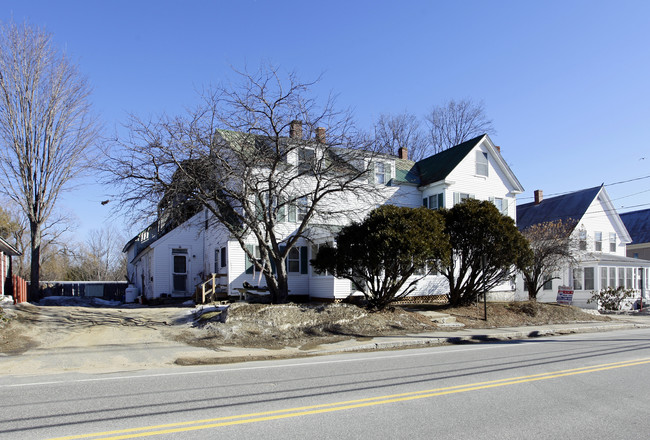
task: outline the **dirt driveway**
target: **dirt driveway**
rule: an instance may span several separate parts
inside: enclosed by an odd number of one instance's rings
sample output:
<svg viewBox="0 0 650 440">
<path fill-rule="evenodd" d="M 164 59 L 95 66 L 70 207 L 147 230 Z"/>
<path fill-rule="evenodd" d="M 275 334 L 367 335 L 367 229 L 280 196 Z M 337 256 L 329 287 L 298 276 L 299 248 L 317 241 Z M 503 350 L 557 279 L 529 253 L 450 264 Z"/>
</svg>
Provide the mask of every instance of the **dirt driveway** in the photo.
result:
<svg viewBox="0 0 650 440">
<path fill-rule="evenodd" d="M 0 369 L 8 374 L 41 373 L 48 371 L 81 370 L 95 372 L 167 366 L 182 358 L 205 356 L 228 347 L 252 352 L 271 349 L 280 356 L 282 350 L 289 351 L 288 355 L 323 344 L 351 339 L 382 335 L 429 331 L 436 328 L 431 321 L 418 314 L 401 311 L 371 314 L 358 307 L 344 304 L 330 305 L 294 305 L 271 306 L 256 304 L 234 304 L 229 307 L 227 323 L 214 307 L 198 308 L 186 307 L 99 307 L 33 305 L 28 303 L 5 309 L 8 320 L 0 331 Z"/>
</svg>

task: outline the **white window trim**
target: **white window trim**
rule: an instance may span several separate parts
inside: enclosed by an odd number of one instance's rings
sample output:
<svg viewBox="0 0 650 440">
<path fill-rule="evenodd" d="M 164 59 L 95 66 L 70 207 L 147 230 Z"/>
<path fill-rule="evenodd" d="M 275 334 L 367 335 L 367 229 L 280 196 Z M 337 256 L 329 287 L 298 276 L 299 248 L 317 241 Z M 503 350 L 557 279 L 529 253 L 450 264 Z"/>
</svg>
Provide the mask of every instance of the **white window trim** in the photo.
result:
<svg viewBox="0 0 650 440">
<path fill-rule="evenodd" d="M 476 154 L 475 175 L 478 177 L 485 178 L 489 177 L 489 161 L 488 154 L 480 150 L 476 150 Z M 484 168 L 485 174 L 480 173 L 478 168 Z"/>
</svg>

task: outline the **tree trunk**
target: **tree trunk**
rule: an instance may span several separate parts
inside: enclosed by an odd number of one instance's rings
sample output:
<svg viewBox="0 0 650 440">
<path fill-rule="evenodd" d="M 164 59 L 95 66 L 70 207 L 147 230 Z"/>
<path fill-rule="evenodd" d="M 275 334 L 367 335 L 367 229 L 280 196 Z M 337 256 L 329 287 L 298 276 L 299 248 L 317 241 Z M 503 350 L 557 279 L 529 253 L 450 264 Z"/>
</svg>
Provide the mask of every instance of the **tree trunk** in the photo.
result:
<svg viewBox="0 0 650 440">
<path fill-rule="evenodd" d="M 280 262 L 274 261 L 275 269 L 275 276 L 266 274 L 265 275 L 266 282 L 269 289 L 272 304 L 284 304 L 288 302 L 288 275 L 282 259 Z"/>
<path fill-rule="evenodd" d="M 528 292 L 528 296 L 530 301 L 536 301 L 537 299 L 537 294 L 539 290 L 538 286 L 537 288 L 537 283 L 531 279 L 527 277 L 525 277 L 525 281 Z"/>
<path fill-rule="evenodd" d="M 40 226 L 37 222 L 30 221 L 31 253 L 31 264 L 30 279 L 28 297 L 28 301 L 32 302 L 36 302 L 40 300 L 40 264 L 41 242 L 41 233 Z"/>
</svg>

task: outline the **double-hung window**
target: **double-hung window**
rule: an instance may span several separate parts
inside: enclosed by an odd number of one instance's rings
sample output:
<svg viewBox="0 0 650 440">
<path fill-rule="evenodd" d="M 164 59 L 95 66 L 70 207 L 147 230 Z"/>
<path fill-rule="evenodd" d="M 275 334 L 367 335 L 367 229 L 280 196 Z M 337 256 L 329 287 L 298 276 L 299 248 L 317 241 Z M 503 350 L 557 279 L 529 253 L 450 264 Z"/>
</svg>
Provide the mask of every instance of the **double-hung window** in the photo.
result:
<svg viewBox="0 0 650 440">
<path fill-rule="evenodd" d="M 492 197 L 490 197 L 490 200 L 495 206 L 499 211 L 500 213 L 504 215 L 508 215 L 508 199 L 504 198 Z"/>
<path fill-rule="evenodd" d="M 303 196 L 296 199 L 291 202 L 284 202 L 283 201 L 284 205 L 279 211 L 278 221 L 280 222 L 287 221 L 291 223 L 302 222 L 307 214 L 308 210 L 308 200 L 307 196 Z M 285 209 L 286 207 L 287 213 L 286 218 L 284 214 Z"/>
<path fill-rule="evenodd" d="M 299 172 L 305 172 L 313 169 L 315 162 L 315 153 L 314 149 L 308 148 L 302 148 L 298 150 L 298 166 Z"/>
<path fill-rule="evenodd" d="M 598 252 L 601 252 L 602 250 L 602 232 L 595 232 L 594 245 L 594 250 Z"/>
<path fill-rule="evenodd" d="M 438 193 L 440 194 L 435 194 L 423 199 L 423 206 L 435 210 L 440 209 L 444 207 L 443 198 L 443 193 Z"/>
<path fill-rule="evenodd" d="M 297 222 L 302 222 L 307 214 L 308 210 L 307 201 L 307 196 L 303 196 L 298 199 L 297 210 Z"/>
<path fill-rule="evenodd" d="M 584 268 L 584 290 L 590 290 L 590 291 L 594 289 L 595 268 L 593 267 L 588 267 Z"/>
<path fill-rule="evenodd" d="M 480 151 L 476 151 L 476 174 L 479 176 L 488 176 L 488 168 L 489 170 L 488 161 L 488 157 L 487 153 Z"/>
<path fill-rule="evenodd" d="M 391 179 L 391 166 L 389 163 L 381 162 L 374 162 L 373 167 L 374 167 L 375 181 L 376 184 L 387 184 Z"/>
<path fill-rule="evenodd" d="M 579 250 L 587 250 L 587 233 L 585 229 L 581 229 L 580 231 L 579 229 Z"/>
<path fill-rule="evenodd" d="M 607 287 L 614 288 L 616 288 L 616 268 L 614 267 L 610 267 L 609 270 L 609 278 L 608 282 Z"/>
<path fill-rule="evenodd" d="M 546 273 L 543 277 L 543 290 L 547 291 L 552 290 L 553 290 L 553 284 L 552 279 L 553 279 L 551 275 L 547 274 Z"/>
<path fill-rule="evenodd" d="M 582 268 L 574 268 L 573 271 L 573 284 L 574 290 L 583 290 L 583 273 L 584 273 Z"/>
<path fill-rule="evenodd" d="M 286 260 L 287 264 L 287 270 L 290 274 L 292 272 L 296 273 L 300 272 L 300 248 L 294 247 L 289 250 L 289 253 Z"/>
<path fill-rule="evenodd" d="M 609 234 L 610 248 L 610 252 L 616 252 L 617 245 L 616 242 L 616 233 L 611 233 Z"/>
<path fill-rule="evenodd" d="M 461 193 L 455 192 L 453 193 L 454 201 L 454 205 L 461 203 L 466 200 L 469 199 L 473 199 L 476 197 L 472 194 L 466 193 Z"/>
</svg>

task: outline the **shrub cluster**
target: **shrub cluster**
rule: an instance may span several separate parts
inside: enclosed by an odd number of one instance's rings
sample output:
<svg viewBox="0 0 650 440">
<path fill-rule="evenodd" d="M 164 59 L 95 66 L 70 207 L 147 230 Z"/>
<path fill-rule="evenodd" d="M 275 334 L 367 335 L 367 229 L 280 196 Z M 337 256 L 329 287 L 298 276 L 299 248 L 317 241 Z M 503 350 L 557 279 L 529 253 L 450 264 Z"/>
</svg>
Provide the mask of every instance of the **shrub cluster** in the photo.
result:
<svg viewBox="0 0 650 440">
<path fill-rule="evenodd" d="M 588 303 L 597 302 L 599 309 L 611 311 L 616 311 L 621 309 L 621 304 L 627 299 L 633 297 L 634 293 L 633 289 L 626 289 L 621 286 L 616 288 L 610 287 L 597 291 L 592 292 L 592 297 L 587 301 Z"/>
</svg>

